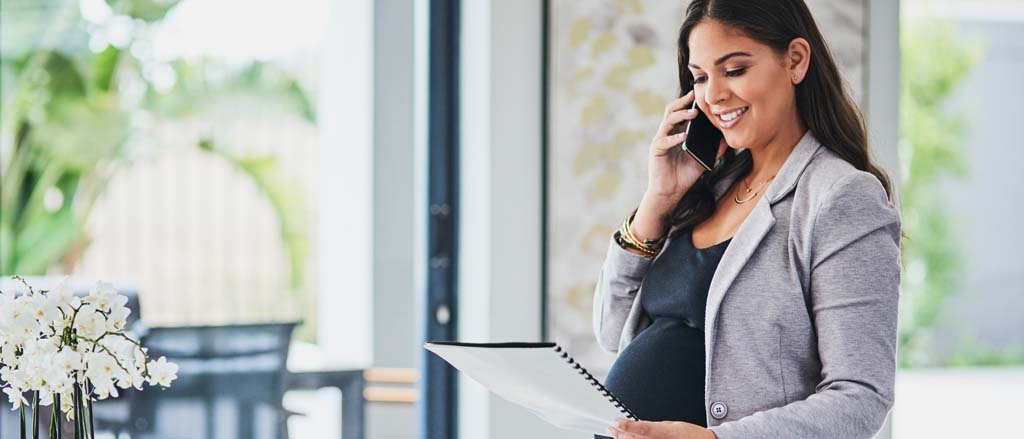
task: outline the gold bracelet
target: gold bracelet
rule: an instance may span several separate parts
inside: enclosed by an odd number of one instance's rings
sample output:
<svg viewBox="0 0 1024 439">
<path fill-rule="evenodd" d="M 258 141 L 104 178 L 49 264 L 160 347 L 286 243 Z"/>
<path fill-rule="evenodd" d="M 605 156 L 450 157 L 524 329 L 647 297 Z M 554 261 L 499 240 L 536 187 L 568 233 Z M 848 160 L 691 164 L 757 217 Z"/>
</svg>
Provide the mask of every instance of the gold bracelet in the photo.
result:
<svg viewBox="0 0 1024 439">
<path fill-rule="evenodd" d="M 638 250 L 645 256 L 649 258 L 654 258 L 660 251 L 665 241 L 665 236 L 659 239 L 642 241 L 632 234 L 630 227 L 632 221 L 635 215 L 636 209 L 622 223 L 616 235 L 616 240 L 623 248 L 632 248 Z"/>
<path fill-rule="evenodd" d="M 655 251 L 659 251 L 664 243 L 666 238 L 664 235 L 658 239 L 648 240 L 644 240 L 642 241 L 634 235 L 632 233 L 630 228 L 632 221 L 635 216 L 636 210 L 627 218 L 625 224 L 625 231 L 628 233 L 628 237 L 635 242 L 647 248 Z"/>
<path fill-rule="evenodd" d="M 616 243 L 622 248 L 626 250 L 632 249 L 638 251 L 642 257 L 649 259 L 654 259 L 656 256 L 656 254 L 648 251 L 629 242 L 622 236 L 621 230 L 617 230 L 614 234 L 614 238 Z"/>
<path fill-rule="evenodd" d="M 637 238 L 630 232 L 631 218 L 627 217 L 620 226 L 620 233 L 624 240 L 632 246 L 640 250 L 648 251 L 652 250 L 641 244 Z"/>
</svg>

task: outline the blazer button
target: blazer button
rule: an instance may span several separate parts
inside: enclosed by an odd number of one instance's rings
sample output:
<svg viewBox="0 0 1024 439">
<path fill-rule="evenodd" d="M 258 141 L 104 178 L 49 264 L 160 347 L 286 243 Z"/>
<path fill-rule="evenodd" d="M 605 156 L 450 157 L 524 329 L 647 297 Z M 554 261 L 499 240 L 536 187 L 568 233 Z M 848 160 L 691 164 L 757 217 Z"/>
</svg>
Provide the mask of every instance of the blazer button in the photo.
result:
<svg viewBox="0 0 1024 439">
<path fill-rule="evenodd" d="M 726 404 L 721 402 L 714 402 L 711 406 L 711 414 L 713 418 L 720 420 L 727 416 L 728 408 Z"/>
</svg>

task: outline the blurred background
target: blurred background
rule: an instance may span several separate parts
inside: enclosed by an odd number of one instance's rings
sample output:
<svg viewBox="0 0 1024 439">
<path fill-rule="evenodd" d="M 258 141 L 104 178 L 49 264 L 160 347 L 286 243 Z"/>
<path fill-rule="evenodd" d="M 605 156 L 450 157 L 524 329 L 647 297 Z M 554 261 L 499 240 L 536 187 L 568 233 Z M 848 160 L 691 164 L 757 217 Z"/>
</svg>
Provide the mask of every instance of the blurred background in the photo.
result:
<svg viewBox="0 0 1024 439">
<path fill-rule="evenodd" d="M 425 340 L 559 342 L 599 376 L 615 359 L 598 349 L 590 330 L 590 300 L 610 234 L 643 194 L 647 144 L 677 86 L 674 37 L 688 2 L 659 0 L 3 0 L 0 4 L 0 272 L 3 292 L 18 288 L 8 278 L 21 274 L 43 289 L 69 276 L 82 291 L 98 280 L 111 281 L 135 300 L 135 331 L 150 347 L 181 363 L 180 380 L 169 391 L 127 395 L 98 407 L 100 437 L 279 438 L 287 437 L 412 438 L 588 437 L 556 429 L 459 376 L 420 347 Z M 896 404 L 879 438 L 981 436 L 1024 437 L 1017 415 L 1024 402 L 1024 269 L 1014 252 L 1024 246 L 1016 200 L 1023 198 L 1024 145 L 1015 133 L 1024 114 L 1024 1 L 1020 0 L 807 0 L 868 123 L 873 153 L 897 182 L 905 234 Z M 2 410 L 0 436 L 16 435 L 13 412 Z"/>
</svg>

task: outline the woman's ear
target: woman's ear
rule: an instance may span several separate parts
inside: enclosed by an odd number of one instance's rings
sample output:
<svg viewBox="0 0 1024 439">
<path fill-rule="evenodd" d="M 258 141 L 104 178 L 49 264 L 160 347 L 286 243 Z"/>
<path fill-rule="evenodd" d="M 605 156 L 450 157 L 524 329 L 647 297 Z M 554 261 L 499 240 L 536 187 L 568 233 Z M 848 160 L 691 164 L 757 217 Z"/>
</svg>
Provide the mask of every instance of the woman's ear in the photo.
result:
<svg viewBox="0 0 1024 439">
<path fill-rule="evenodd" d="M 789 71 L 791 83 L 795 85 L 800 83 L 805 76 L 810 64 L 810 56 L 811 56 L 809 43 L 803 38 L 798 37 L 792 40 L 787 49 L 785 62 L 786 66 Z"/>
</svg>

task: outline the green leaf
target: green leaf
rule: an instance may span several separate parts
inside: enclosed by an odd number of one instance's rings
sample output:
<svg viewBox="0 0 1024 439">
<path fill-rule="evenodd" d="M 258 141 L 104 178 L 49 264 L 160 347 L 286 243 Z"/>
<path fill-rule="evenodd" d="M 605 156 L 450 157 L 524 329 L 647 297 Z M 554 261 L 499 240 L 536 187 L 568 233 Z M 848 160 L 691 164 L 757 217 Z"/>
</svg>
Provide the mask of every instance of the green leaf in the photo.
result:
<svg viewBox="0 0 1024 439">
<path fill-rule="evenodd" d="M 36 275 L 45 274 L 48 268 L 58 261 L 66 254 L 80 234 L 81 228 L 73 213 L 72 208 L 64 208 L 52 215 L 29 224 L 19 235 L 15 247 L 15 262 L 12 272 L 3 274 Z"/>
<path fill-rule="evenodd" d="M 255 61 L 241 69 L 224 67 L 208 60 L 189 62 L 179 60 L 169 64 L 175 71 L 176 82 L 170 90 L 161 92 L 152 87 L 147 88 L 145 104 L 146 108 L 165 117 L 177 118 L 196 114 L 204 109 L 224 100 L 238 97 L 257 98 L 270 105 L 291 110 L 309 122 L 315 122 L 316 116 L 315 105 L 296 79 L 286 71 L 271 64 Z M 216 75 L 210 74 L 214 71 L 222 73 Z"/>
<path fill-rule="evenodd" d="M 107 0 L 107 2 L 116 12 L 149 22 L 153 22 L 161 20 L 165 17 L 169 10 L 178 4 L 180 0 Z"/>
<path fill-rule="evenodd" d="M 0 275 L 6 276 L 14 273 L 14 266 L 16 262 L 14 258 L 14 245 L 15 239 L 12 225 L 3 218 L 0 218 Z M 5 214 L 0 211 L 0 215 Z"/>
<path fill-rule="evenodd" d="M 96 55 L 92 61 L 93 74 L 92 79 L 93 84 L 99 90 L 111 92 L 115 71 L 121 56 L 121 50 L 109 44 L 104 50 Z"/>
<path fill-rule="evenodd" d="M 309 122 L 315 122 L 315 112 L 314 105 L 295 78 L 280 68 L 272 64 L 254 61 L 239 76 L 239 80 L 232 83 L 242 86 L 248 91 L 260 90 L 266 96 L 271 96 L 277 99 L 282 104 L 291 108 L 299 113 Z"/>
<path fill-rule="evenodd" d="M 84 173 L 94 169 L 97 165 L 119 158 L 125 142 L 130 133 L 129 116 L 125 109 L 120 107 L 114 95 L 101 93 L 94 93 L 88 99 L 67 100 L 57 107 L 46 122 L 36 127 L 30 135 L 30 144 L 39 151 L 42 160 L 50 165 L 64 167 Z"/>
<path fill-rule="evenodd" d="M 48 215 L 44 202 L 45 194 L 50 188 L 55 187 L 65 171 L 63 167 L 43 165 L 40 170 L 39 174 L 32 173 L 26 180 L 25 185 L 29 190 L 29 194 L 21 207 L 20 215 L 16 218 L 15 230 L 17 230 L 25 224 L 31 224 L 41 217 Z"/>
<path fill-rule="evenodd" d="M 44 65 L 45 72 L 44 81 L 47 89 L 53 99 L 75 99 L 86 95 L 86 81 L 71 58 L 62 54 L 55 52 L 51 52 L 48 56 Z"/>
</svg>

